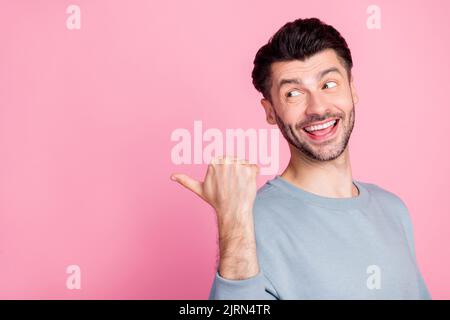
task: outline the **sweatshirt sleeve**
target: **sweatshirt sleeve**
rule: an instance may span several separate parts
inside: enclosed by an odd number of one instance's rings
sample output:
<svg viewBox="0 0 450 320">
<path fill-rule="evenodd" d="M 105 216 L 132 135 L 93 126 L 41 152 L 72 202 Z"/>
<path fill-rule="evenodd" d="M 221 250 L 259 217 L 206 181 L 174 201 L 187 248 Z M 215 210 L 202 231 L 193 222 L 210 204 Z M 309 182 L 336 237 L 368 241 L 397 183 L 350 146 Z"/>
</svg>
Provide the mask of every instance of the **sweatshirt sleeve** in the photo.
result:
<svg viewBox="0 0 450 320">
<path fill-rule="evenodd" d="M 224 278 L 216 271 L 214 280 L 210 291 L 209 300 L 274 300 L 279 299 L 274 288 L 261 270 L 260 270 L 258 274 L 250 278 L 242 280 L 232 280 Z"/>
</svg>

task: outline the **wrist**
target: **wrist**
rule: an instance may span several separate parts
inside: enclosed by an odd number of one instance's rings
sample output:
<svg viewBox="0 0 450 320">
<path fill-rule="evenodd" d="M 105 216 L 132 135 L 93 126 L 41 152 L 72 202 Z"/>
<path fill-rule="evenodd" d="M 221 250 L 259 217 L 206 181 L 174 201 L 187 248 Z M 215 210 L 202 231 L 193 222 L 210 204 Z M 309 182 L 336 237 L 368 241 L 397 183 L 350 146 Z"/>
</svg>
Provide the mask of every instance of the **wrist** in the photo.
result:
<svg viewBox="0 0 450 320">
<path fill-rule="evenodd" d="M 221 258 L 218 271 L 220 275 L 224 278 L 234 280 L 242 280 L 247 279 L 256 275 L 259 273 L 259 267 L 257 258 L 255 253 L 255 255 L 249 255 L 245 257 L 235 257 Z"/>
</svg>

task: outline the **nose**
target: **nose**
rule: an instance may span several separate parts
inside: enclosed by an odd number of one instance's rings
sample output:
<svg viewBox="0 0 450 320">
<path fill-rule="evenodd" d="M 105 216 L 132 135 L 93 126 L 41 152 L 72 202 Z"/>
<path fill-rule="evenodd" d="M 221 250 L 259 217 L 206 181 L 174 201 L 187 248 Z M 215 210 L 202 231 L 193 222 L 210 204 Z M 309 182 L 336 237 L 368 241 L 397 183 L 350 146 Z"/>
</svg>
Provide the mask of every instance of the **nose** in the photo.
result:
<svg viewBox="0 0 450 320">
<path fill-rule="evenodd" d="M 315 114 L 320 116 L 326 114 L 330 109 L 329 103 L 321 96 L 320 92 L 309 92 L 307 98 L 307 103 L 305 112 L 308 116 L 309 115 Z"/>
</svg>

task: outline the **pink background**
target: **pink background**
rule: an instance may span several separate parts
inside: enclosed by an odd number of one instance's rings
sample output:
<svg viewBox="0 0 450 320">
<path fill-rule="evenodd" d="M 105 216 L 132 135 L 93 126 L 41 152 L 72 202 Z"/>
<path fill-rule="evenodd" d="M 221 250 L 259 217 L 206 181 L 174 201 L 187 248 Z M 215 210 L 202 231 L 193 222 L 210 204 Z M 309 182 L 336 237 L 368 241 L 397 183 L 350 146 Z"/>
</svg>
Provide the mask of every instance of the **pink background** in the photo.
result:
<svg viewBox="0 0 450 320">
<path fill-rule="evenodd" d="M 417 257 L 424 277 L 434 299 L 450 299 L 450 204 L 449 96 L 450 6 L 449 1 L 205 1 L 23 1 L 1 1 L 0 10 L 0 298 L 77 299 L 81 298 L 206 299 L 215 270 L 216 232 L 214 213 L 202 200 L 169 179 L 169 174 L 178 170 L 202 180 L 206 165 L 174 165 L 170 156 L 174 143 L 169 138 L 176 128 L 192 129 L 194 120 L 202 120 L 204 128 L 269 128 L 250 76 L 256 51 L 282 24 L 300 17 L 318 17 L 337 28 L 347 40 L 353 53 L 355 83 L 360 97 L 351 144 L 353 174 L 356 179 L 377 184 L 399 195 L 407 204 L 414 224 Z M 81 267 L 81 291 L 66 288 L 66 267 L 73 264 Z M 81 7 L 81 30 L 68 30 L 66 9 L 72 3 Z M 366 8 L 372 4 L 381 7 L 381 30 L 368 30 Z M 290 157 L 285 141 L 280 134 L 280 173 Z M 259 186 L 273 176 L 259 176 Z"/>
</svg>

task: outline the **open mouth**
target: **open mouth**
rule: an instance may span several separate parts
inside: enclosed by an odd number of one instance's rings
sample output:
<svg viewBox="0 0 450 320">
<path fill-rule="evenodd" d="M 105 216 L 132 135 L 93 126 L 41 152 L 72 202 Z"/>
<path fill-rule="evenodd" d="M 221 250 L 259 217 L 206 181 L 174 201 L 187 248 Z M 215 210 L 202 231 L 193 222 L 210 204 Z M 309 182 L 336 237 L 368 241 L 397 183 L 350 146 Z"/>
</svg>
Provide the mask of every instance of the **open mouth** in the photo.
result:
<svg viewBox="0 0 450 320">
<path fill-rule="evenodd" d="M 340 121 L 340 119 L 334 119 L 324 123 L 323 123 L 319 125 L 308 126 L 301 129 L 307 134 L 307 136 L 316 141 L 323 140 L 330 138 L 334 136 L 337 130 L 338 125 Z"/>
</svg>

